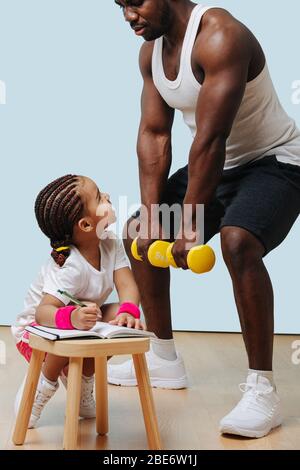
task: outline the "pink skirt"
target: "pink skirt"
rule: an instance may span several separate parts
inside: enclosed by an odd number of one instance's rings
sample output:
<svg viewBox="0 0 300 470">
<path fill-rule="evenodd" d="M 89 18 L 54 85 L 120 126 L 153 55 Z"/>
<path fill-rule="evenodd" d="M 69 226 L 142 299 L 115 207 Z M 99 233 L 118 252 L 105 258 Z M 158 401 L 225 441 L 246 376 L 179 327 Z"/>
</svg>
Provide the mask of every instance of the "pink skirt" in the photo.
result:
<svg viewBox="0 0 300 470">
<path fill-rule="evenodd" d="M 21 354 L 26 360 L 28 362 L 30 362 L 32 353 L 32 349 L 29 344 L 28 342 L 29 338 L 29 332 L 25 331 L 24 330 L 21 341 L 16 344 L 17 349 L 18 349 Z M 31 326 L 36 326 L 37 324 L 38 323 L 34 322 L 29 325 Z"/>
</svg>

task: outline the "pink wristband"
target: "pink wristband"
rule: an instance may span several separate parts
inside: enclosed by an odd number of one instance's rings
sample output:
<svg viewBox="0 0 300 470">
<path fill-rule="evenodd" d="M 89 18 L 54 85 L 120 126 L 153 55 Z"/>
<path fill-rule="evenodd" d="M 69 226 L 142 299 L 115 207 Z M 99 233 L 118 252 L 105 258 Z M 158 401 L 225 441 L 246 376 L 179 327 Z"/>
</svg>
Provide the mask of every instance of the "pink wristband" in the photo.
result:
<svg viewBox="0 0 300 470">
<path fill-rule="evenodd" d="M 60 329 L 69 330 L 73 330 L 75 329 L 71 322 L 71 315 L 73 311 L 78 307 L 74 306 L 65 306 L 67 307 L 62 307 L 58 309 L 55 315 L 55 323 L 57 328 Z"/>
<path fill-rule="evenodd" d="M 131 314 L 134 318 L 139 319 L 140 319 L 141 313 L 139 307 L 134 304 L 129 302 L 124 302 L 126 303 L 121 304 L 116 316 L 117 316 L 123 313 L 127 313 Z"/>
</svg>

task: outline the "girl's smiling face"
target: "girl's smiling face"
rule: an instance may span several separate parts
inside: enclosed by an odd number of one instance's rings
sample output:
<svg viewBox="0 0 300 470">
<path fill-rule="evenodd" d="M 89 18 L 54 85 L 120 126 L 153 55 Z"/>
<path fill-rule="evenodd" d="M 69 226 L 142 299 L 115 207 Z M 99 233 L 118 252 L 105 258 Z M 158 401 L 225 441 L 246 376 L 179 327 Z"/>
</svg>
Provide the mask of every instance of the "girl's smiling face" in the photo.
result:
<svg viewBox="0 0 300 470">
<path fill-rule="evenodd" d="M 106 228 L 115 222 L 116 222 L 116 215 L 111 202 L 110 199 L 110 195 L 106 193 L 101 193 L 98 187 L 97 188 L 97 194 L 96 196 L 98 204 L 96 211 L 96 216 L 99 218 L 98 223 L 98 225 L 100 221 L 101 225 L 103 221 L 106 221 L 106 225 L 103 227 Z"/>
<path fill-rule="evenodd" d="M 82 195 L 85 207 L 85 215 L 78 223 L 80 229 L 89 232 L 94 231 L 100 239 L 101 234 L 105 229 L 116 221 L 116 217 L 115 212 L 111 203 L 109 194 L 100 191 L 98 187 L 94 181 L 87 177 L 84 177 L 82 189 Z"/>
</svg>

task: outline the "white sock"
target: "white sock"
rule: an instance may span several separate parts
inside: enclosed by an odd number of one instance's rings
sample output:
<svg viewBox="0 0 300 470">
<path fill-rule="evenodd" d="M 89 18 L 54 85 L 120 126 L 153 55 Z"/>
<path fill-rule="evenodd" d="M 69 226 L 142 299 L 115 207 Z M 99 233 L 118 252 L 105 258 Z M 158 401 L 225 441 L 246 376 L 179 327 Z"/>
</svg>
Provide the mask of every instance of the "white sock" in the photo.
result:
<svg viewBox="0 0 300 470">
<path fill-rule="evenodd" d="M 82 373 L 82 378 L 86 381 L 94 381 L 94 375 L 90 376 L 86 376 L 83 374 Z"/>
<path fill-rule="evenodd" d="M 151 338 L 151 346 L 154 353 L 161 358 L 166 360 L 173 361 L 177 359 L 177 356 L 175 346 L 174 339 L 168 340 L 164 340 L 156 338 Z"/>
<path fill-rule="evenodd" d="M 41 371 L 40 380 L 40 381 L 44 381 L 52 386 L 56 387 L 54 386 L 56 386 L 58 381 L 53 381 L 49 380 L 47 377 L 46 378 L 42 372 Z"/>
<path fill-rule="evenodd" d="M 266 378 L 270 381 L 271 385 L 274 386 L 274 382 L 273 371 L 265 371 L 249 369 L 248 371 L 248 375 L 253 374 L 251 373 L 256 373 L 257 375 L 262 376 Z"/>
</svg>

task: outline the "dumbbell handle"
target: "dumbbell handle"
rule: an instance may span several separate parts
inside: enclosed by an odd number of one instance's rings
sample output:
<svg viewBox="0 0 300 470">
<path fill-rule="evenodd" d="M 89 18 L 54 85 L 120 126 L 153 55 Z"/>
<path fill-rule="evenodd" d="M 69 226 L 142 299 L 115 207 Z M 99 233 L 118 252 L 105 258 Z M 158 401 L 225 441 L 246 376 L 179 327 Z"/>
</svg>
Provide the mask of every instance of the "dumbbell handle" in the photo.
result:
<svg viewBox="0 0 300 470">
<path fill-rule="evenodd" d="M 189 252 L 187 258 L 187 263 L 190 270 L 197 274 L 202 274 L 211 271 L 215 264 L 216 259 L 215 254 L 212 248 L 206 245 L 202 245 L 192 248 Z M 160 268 L 167 268 L 171 267 L 178 268 L 172 254 L 174 243 L 159 240 L 150 245 L 148 252 L 148 258 L 151 265 Z M 131 251 L 134 258 L 139 261 L 143 261 L 137 250 L 137 239 L 135 239 L 132 244 Z"/>
</svg>

